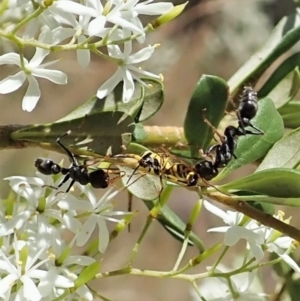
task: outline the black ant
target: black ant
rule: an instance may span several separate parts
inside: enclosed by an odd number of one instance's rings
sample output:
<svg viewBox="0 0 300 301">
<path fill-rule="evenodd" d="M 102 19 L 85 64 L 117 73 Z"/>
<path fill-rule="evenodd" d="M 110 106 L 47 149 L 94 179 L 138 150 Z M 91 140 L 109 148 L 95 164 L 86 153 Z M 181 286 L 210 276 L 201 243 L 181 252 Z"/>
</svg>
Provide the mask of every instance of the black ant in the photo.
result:
<svg viewBox="0 0 300 301">
<path fill-rule="evenodd" d="M 216 144 L 212 146 L 206 151 L 205 155 L 211 157 L 212 157 L 212 153 L 215 153 L 213 167 L 216 168 L 222 168 L 226 166 L 232 158 L 238 159 L 234 153 L 237 146 L 237 141 L 238 137 L 248 135 L 246 134 L 255 135 L 262 135 L 265 133 L 263 131 L 252 124 L 250 120 L 254 118 L 256 115 L 258 108 L 257 101 L 258 103 L 257 93 L 249 86 L 245 86 L 243 92 L 239 106 L 237 111 L 238 123 L 238 127 L 230 126 L 227 127 L 224 132 L 224 135 L 221 135 L 218 131 L 206 118 L 204 114 L 205 110 L 203 110 L 203 118 L 205 123 L 213 129 L 214 133 L 218 135 L 221 141 L 221 144 Z M 247 126 L 249 126 L 256 130 L 256 132 L 250 131 L 244 128 Z"/>
<path fill-rule="evenodd" d="M 67 147 L 62 144 L 60 140 L 71 133 L 71 131 L 68 131 L 57 139 L 56 141 L 65 152 L 68 156 L 71 161 L 71 167 L 67 168 L 62 167 L 50 159 L 46 158 L 41 158 L 36 159 L 34 163 L 39 172 L 45 175 L 58 174 L 60 173 L 65 176 L 62 180 L 58 185 L 57 188 L 61 187 L 65 183 L 71 178 L 71 182 L 65 192 L 68 192 L 76 181 L 82 185 L 86 185 L 90 183 L 92 187 L 97 188 L 107 188 L 110 182 L 110 178 L 108 172 L 100 168 L 92 171 L 89 171 L 86 164 L 79 164 L 75 156 Z"/>
<path fill-rule="evenodd" d="M 245 86 L 242 93 L 239 106 L 238 107 L 237 112 L 238 124 L 238 128 L 237 128 L 241 133 L 241 135 L 251 134 L 254 135 L 263 135 L 264 133 L 263 131 L 252 124 L 250 120 L 254 118 L 256 115 L 258 108 L 258 99 L 257 94 L 253 89 L 251 86 Z M 256 130 L 256 132 L 249 131 L 244 128 L 247 126 L 249 126 Z"/>
</svg>

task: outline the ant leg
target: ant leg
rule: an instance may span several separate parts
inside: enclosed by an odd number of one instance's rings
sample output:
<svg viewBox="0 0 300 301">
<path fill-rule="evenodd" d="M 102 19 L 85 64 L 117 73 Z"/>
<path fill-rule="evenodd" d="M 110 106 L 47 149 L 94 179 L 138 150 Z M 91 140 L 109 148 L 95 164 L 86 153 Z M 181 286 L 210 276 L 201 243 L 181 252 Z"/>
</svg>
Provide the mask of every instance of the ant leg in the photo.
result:
<svg viewBox="0 0 300 301">
<path fill-rule="evenodd" d="M 133 197 L 132 193 L 129 192 L 129 189 L 128 191 L 128 204 L 127 206 L 128 212 L 132 212 L 132 205 Z M 131 223 L 128 223 L 128 232 L 132 231 L 131 230 Z"/>
<path fill-rule="evenodd" d="M 245 134 L 246 136 L 246 133 L 244 121 L 243 121 L 241 116 L 239 110 L 236 110 L 236 113 L 238 121 L 238 126 L 239 124 L 238 128 L 244 136 Z"/>
<path fill-rule="evenodd" d="M 121 170 L 116 171 L 116 170 L 113 171 L 108 169 L 107 172 L 109 174 L 117 174 L 115 175 L 119 174 L 120 175 L 116 176 L 108 181 L 110 182 L 108 183 L 112 184 L 117 180 L 125 176 L 127 174 L 123 171 L 119 171 Z M 127 182 L 126 185 L 128 182 L 127 180 Z"/>
<path fill-rule="evenodd" d="M 203 156 L 204 154 L 204 157 L 209 157 L 212 161 L 214 158 L 215 157 L 211 154 L 219 147 L 220 147 L 220 144 L 217 144 L 213 145 L 204 153 L 202 149 Z"/>
<path fill-rule="evenodd" d="M 62 185 L 68 181 L 70 177 L 69 173 L 65 175 L 65 176 L 59 184 L 58 183 L 57 189 L 61 187 Z"/>
<path fill-rule="evenodd" d="M 224 136 L 217 130 L 217 128 L 212 125 L 210 121 L 206 118 L 205 114 L 206 108 L 202 110 L 203 120 L 213 131 L 219 138 L 222 143 L 226 142 L 225 141 L 225 140 Z"/>
<path fill-rule="evenodd" d="M 64 134 L 56 139 L 56 141 L 60 146 L 66 153 L 71 161 L 75 166 L 79 166 L 79 165 L 76 159 L 74 154 L 64 145 L 62 143 L 60 140 L 64 137 L 71 134 L 71 130 L 68 131 Z"/>
<path fill-rule="evenodd" d="M 257 132 L 253 132 L 245 130 L 247 131 L 245 132 L 249 134 L 251 133 L 253 135 L 264 135 L 264 132 L 260 129 L 254 125 L 249 121 L 248 125 L 254 129 L 258 131 Z"/>
<path fill-rule="evenodd" d="M 67 194 L 73 185 L 74 185 L 75 181 L 76 180 L 72 180 L 66 191 Z"/>
</svg>

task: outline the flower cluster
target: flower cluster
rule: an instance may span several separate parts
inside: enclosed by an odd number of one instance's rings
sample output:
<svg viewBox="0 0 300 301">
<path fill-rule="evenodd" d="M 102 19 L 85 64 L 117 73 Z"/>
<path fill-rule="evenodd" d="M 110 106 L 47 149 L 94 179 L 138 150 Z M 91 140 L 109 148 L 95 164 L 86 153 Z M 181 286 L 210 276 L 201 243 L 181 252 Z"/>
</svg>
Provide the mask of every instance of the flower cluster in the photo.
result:
<svg viewBox="0 0 300 301">
<path fill-rule="evenodd" d="M 7 300 L 51 300 L 64 295 L 76 299 L 93 300 L 93 295 L 86 283 L 89 279 L 84 279 L 82 271 L 88 269 L 94 271 L 88 277 L 93 277 L 99 270 L 99 264 L 93 256 L 74 255 L 72 249 L 76 246 L 83 246 L 87 250 L 90 244 L 98 243 L 98 252 L 105 253 L 109 240 L 109 233 L 107 228 L 106 221 L 120 222 L 113 216 L 119 216 L 126 213 L 113 210 L 112 201 L 118 192 L 108 189 L 99 201 L 88 186 L 77 185 L 81 193 L 81 197 L 77 198 L 73 195 L 59 192 L 54 189 L 48 187 L 54 184 L 46 179 L 35 177 L 30 178 L 20 177 L 8 177 L 10 185 L 17 196 L 16 201 L 1 209 L 1 215 L 0 234 L 1 238 L 0 257 L 0 298 Z M 72 233 L 73 238 L 68 242 L 63 237 L 66 231 Z M 98 228 L 98 237 L 89 242 L 97 226 Z"/>
<path fill-rule="evenodd" d="M 227 268 L 208 267 L 208 270 L 211 275 L 217 273 L 219 277 L 208 278 L 199 285 L 199 294 L 204 296 L 206 300 L 212 301 L 227 300 L 267 300 L 267 295 L 261 292 L 262 288 L 258 288 L 257 271 L 259 267 L 259 263 L 264 257 L 266 251 L 277 255 L 278 261 L 282 260 L 296 272 L 300 274 L 300 268 L 297 263 L 293 260 L 289 253 L 294 250 L 294 242 L 292 238 L 285 236 L 273 229 L 260 224 L 253 220 L 238 212 L 229 211 L 225 212 L 208 202 L 204 200 L 204 207 L 209 211 L 223 220 L 226 226 L 216 227 L 208 230 L 208 232 L 217 232 L 224 233 L 224 245 L 227 247 L 232 247 L 242 239 L 246 240 L 246 249 L 245 256 L 241 261 L 243 263 L 230 272 Z M 275 218 L 282 220 L 282 212 L 275 216 Z M 198 295 L 193 297 L 198 300 Z"/>
<path fill-rule="evenodd" d="M 84 67 L 89 66 L 91 50 L 100 57 L 115 63 L 118 67 L 116 73 L 98 89 L 97 96 L 102 99 L 113 90 L 119 82 L 123 81 L 123 102 L 129 102 L 134 92 L 134 79 L 142 83 L 141 77 L 159 78 L 158 75 L 143 70 L 135 65 L 147 60 L 153 55 L 156 46 L 147 46 L 134 53 L 132 49 L 132 44 L 135 40 L 141 43 L 145 42 L 146 34 L 154 29 L 150 22 L 146 27 L 140 19 L 142 15 L 160 15 L 161 24 L 169 21 L 178 15 L 185 8 L 175 10 L 172 3 L 154 3 L 150 0 L 141 3 L 137 0 L 107 0 L 104 6 L 100 0 L 85 0 L 80 3 L 69 0 L 46 1 L 40 0 L 33 2 L 29 0 L 9 0 L 4 15 L 0 17 L 0 40 L 4 43 L 9 40 L 17 44 L 19 48 L 19 53 L 10 52 L 0 56 L 0 64 L 13 64 L 19 67 L 20 71 L 14 75 L 8 76 L 0 81 L 0 93 L 5 94 L 15 91 L 20 88 L 27 78 L 29 84 L 22 103 L 23 110 L 32 111 L 35 107 L 41 95 L 36 77 L 43 78 L 62 85 L 67 83 L 67 75 L 59 70 L 50 70 L 45 67 L 58 61 L 54 61 L 40 64 L 53 50 L 58 51 L 76 50 L 78 63 Z M 35 56 L 30 60 L 25 59 L 23 48 L 28 46 L 36 48 Z M 38 40 L 34 39 L 38 31 L 40 34 Z M 4 30 L 1 30 L 1 23 L 5 24 Z M 101 48 L 107 48 L 107 55 Z M 14 18 L 15 22 L 9 21 Z"/>
</svg>

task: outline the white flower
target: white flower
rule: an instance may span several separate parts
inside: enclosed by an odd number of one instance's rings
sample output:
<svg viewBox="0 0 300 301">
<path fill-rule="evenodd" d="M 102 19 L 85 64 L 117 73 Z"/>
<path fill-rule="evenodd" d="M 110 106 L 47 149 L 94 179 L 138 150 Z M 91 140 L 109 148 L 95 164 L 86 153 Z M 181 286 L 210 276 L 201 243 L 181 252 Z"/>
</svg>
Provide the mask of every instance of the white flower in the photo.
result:
<svg viewBox="0 0 300 301">
<path fill-rule="evenodd" d="M 119 8 L 120 11 L 123 12 L 123 17 L 127 19 L 131 24 L 133 24 L 143 32 L 143 25 L 138 15 L 159 15 L 164 14 L 171 10 L 174 6 L 173 3 L 163 2 L 150 4 L 154 0 L 149 0 L 139 3 L 138 4 L 139 0 L 130 0 L 126 1 L 122 0 L 115 0 L 115 3 L 118 3 L 120 7 Z M 143 43 L 145 40 L 145 35 L 144 33 L 136 38 L 139 43 Z M 131 12 L 131 13 L 126 16 L 126 12 Z"/>
<path fill-rule="evenodd" d="M 224 212 L 224 211 L 213 205 L 210 202 L 204 201 L 204 207 L 209 211 L 219 217 L 222 218 L 225 223 L 230 226 L 217 227 L 208 230 L 208 232 L 225 232 L 224 244 L 228 246 L 232 246 L 236 244 L 240 239 L 245 239 L 249 245 L 250 251 L 250 255 L 254 256 L 257 260 L 261 260 L 264 255 L 262 248 L 264 241 L 264 234 L 260 231 L 255 231 L 252 229 L 253 221 L 250 221 L 244 224 L 241 223 L 244 217 L 242 213 L 231 211 Z"/>
<path fill-rule="evenodd" d="M 108 0 L 104 7 L 100 0 L 86 0 L 85 6 L 71 1 L 57 1 L 52 5 L 66 13 L 71 13 L 95 18 L 89 23 L 87 34 L 91 36 L 103 36 L 102 32 L 105 28 L 105 24 L 108 22 L 124 29 L 130 30 L 134 34 L 140 34 L 139 41 L 142 42 L 144 38 L 144 31 L 142 23 L 139 18 L 139 15 L 158 15 L 166 13 L 173 8 L 173 3 L 157 3 L 149 4 L 154 0 L 149 0 L 138 4 L 139 0 L 130 0 L 126 1 L 122 0 Z"/>
<path fill-rule="evenodd" d="M 75 3 L 71 1 L 56 1 L 55 7 L 69 13 L 92 17 L 94 18 L 89 24 L 87 32 L 89 36 L 102 36 L 101 32 L 102 33 L 105 28 L 106 22 L 120 26 L 123 28 L 129 29 L 133 32 L 143 34 L 143 30 L 142 30 L 127 20 L 133 16 L 133 12 L 130 11 L 122 12 L 122 2 L 124 1 L 119 2 L 112 0 L 107 1 L 105 8 L 112 8 L 108 11 L 104 12 L 104 8 L 100 0 L 87 0 L 85 6 Z"/>
<path fill-rule="evenodd" d="M 118 66 L 117 70 L 113 76 L 109 79 L 98 89 L 97 93 L 97 97 L 101 99 L 108 95 L 115 88 L 119 82 L 123 81 L 123 102 L 129 102 L 134 92 L 134 79 L 145 85 L 145 83 L 140 79 L 140 75 L 155 78 L 159 78 L 159 76 L 149 72 L 140 69 L 134 65 L 146 60 L 150 58 L 154 52 L 156 46 L 149 46 L 144 48 L 133 54 L 131 54 L 132 48 L 132 41 L 124 43 L 124 49 L 123 54 L 118 45 L 111 45 L 107 46 L 109 55 L 113 58 L 118 60 Z"/>
<path fill-rule="evenodd" d="M 59 225 L 61 225 L 63 221 L 62 212 L 57 208 L 56 203 L 62 198 L 67 196 L 63 194 L 57 194 L 56 190 L 53 191 L 45 197 L 45 193 L 46 189 L 43 185 L 51 185 L 52 183 L 45 183 L 42 179 L 35 177 L 30 177 L 13 176 L 4 179 L 10 181 L 10 186 L 17 195 L 17 201 L 14 205 L 14 213 L 10 219 L 5 223 L 1 224 L 0 231 L 0 236 L 12 234 L 15 230 L 19 230 L 25 226 L 27 230 L 30 229 L 35 233 L 40 236 L 40 240 L 36 241 L 36 244 L 44 245 L 44 243 L 48 243 L 52 236 L 60 237 L 59 231 L 60 231 Z M 27 201 L 20 203 L 20 197 Z M 56 227 L 52 226 L 53 221 L 57 222 Z M 48 179 L 52 179 L 50 176 Z"/>
<path fill-rule="evenodd" d="M 60 71 L 56 70 L 45 69 L 43 68 L 58 61 L 49 62 L 41 65 L 41 63 L 45 57 L 49 54 L 49 50 L 40 49 L 38 48 L 35 53 L 32 59 L 28 63 L 27 59 L 23 58 L 24 62 L 24 68 L 21 63 L 21 58 L 19 54 L 13 53 L 8 53 L 0 56 L 0 65 L 7 64 L 13 64 L 19 66 L 22 70 L 15 74 L 16 75 L 9 76 L 1 81 L 0 82 L 0 94 L 6 94 L 15 91 L 21 87 L 26 79 L 28 80 L 29 84 L 26 92 L 22 102 L 22 109 L 28 111 L 32 111 L 35 107 L 41 95 L 38 82 L 35 77 L 45 78 L 57 84 L 67 84 L 67 78 L 66 74 Z M 51 43 L 51 34 L 49 30 L 45 26 L 45 30 L 40 33 L 39 41 L 47 43 Z"/>
<path fill-rule="evenodd" d="M 230 287 L 227 279 L 220 277 L 209 278 L 202 280 L 199 286 L 199 291 L 204 298 L 208 301 L 252 301 L 267 300 L 267 294 L 260 292 L 262 289 L 258 281 L 253 282 L 253 280 L 257 280 L 255 272 L 245 272 L 230 277 Z M 198 297 L 193 290 L 192 294 L 193 300 L 200 300 L 199 295 Z M 219 273 L 227 272 L 227 269 L 223 271 L 219 269 L 215 271 Z M 233 290 L 234 296 L 233 295 L 231 290 Z"/>
<path fill-rule="evenodd" d="M 286 236 L 280 236 L 283 235 L 276 230 L 262 225 L 260 228 L 263 233 L 264 233 L 265 237 L 265 246 L 267 249 L 267 251 L 276 253 L 281 259 L 295 271 L 300 274 L 300 268 L 298 264 L 289 256 L 289 252 L 291 252 L 294 248 L 294 244 L 293 246 L 294 239 L 291 238 Z M 280 212 L 279 214 L 274 216 L 276 218 L 282 220 L 282 217 Z"/>
<path fill-rule="evenodd" d="M 49 260 L 47 257 L 43 260 L 39 260 L 40 256 L 47 253 L 48 246 L 46 245 L 42 248 L 38 248 L 33 244 L 29 244 L 24 241 L 17 241 L 17 235 L 14 235 L 13 250 L 14 248 L 13 256 L 10 254 L 6 254 L 0 249 L 0 274 L 1 278 L 0 283 L 0 296 L 5 295 L 8 301 L 10 300 L 9 295 L 12 287 L 16 284 L 15 288 L 17 292 L 15 300 L 26 300 L 37 301 L 41 300 L 42 296 L 41 292 L 36 284 L 36 283 L 44 280 L 48 274 L 48 270 L 40 268 Z M 65 277 L 58 275 L 53 275 L 52 282 L 57 286 L 67 288 L 74 286 L 73 282 Z M 22 252 L 23 248 L 26 248 L 26 252 Z"/>
<path fill-rule="evenodd" d="M 80 229 L 68 226 L 72 224 L 72 219 L 76 219 L 76 217 L 72 218 L 71 216 L 68 216 L 68 222 L 65 226 L 76 234 L 76 242 L 77 246 L 84 246 L 90 237 L 97 226 L 99 230 L 98 237 L 98 250 L 102 253 L 104 253 L 107 247 L 109 240 L 109 232 L 106 224 L 106 220 L 114 222 L 120 221 L 112 216 L 124 215 L 129 213 L 118 211 L 112 211 L 113 206 L 111 201 L 120 191 L 116 191 L 112 192 L 112 188 L 109 188 L 102 197 L 98 201 L 92 190 L 87 186 L 77 185 L 81 190 L 83 194 L 85 194 L 89 202 L 75 198 L 61 201 L 57 205 L 62 209 L 76 212 L 80 211 L 84 211 L 86 214 L 89 213 L 89 215 Z"/>
</svg>

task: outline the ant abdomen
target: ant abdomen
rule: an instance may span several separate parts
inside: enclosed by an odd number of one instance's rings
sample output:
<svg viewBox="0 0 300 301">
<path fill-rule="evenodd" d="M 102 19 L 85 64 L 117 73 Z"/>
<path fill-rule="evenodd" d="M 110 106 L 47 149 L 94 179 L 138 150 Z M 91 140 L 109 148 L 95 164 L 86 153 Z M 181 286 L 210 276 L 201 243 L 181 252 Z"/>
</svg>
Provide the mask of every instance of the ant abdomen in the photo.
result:
<svg viewBox="0 0 300 301">
<path fill-rule="evenodd" d="M 258 103 L 257 93 L 253 90 L 253 88 L 249 86 L 245 86 L 243 92 L 241 96 L 240 103 L 238 109 L 240 115 L 242 119 L 245 118 L 249 120 L 253 119 L 257 113 L 258 107 L 257 103 Z"/>
<path fill-rule="evenodd" d="M 89 181 L 92 187 L 95 188 L 102 188 L 104 189 L 108 187 L 110 178 L 108 174 L 102 169 L 98 169 L 89 173 Z"/>
<path fill-rule="evenodd" d="M 35 167 L 37 168 L 39 172 L 45 175 L 53 175 L 57 174 L 61 172 L 61 168 L 58 164 L 54 163 L 51 159 L 39 157 L 39 158 L 36 159 L 34 163 Z"/>
</svg>

